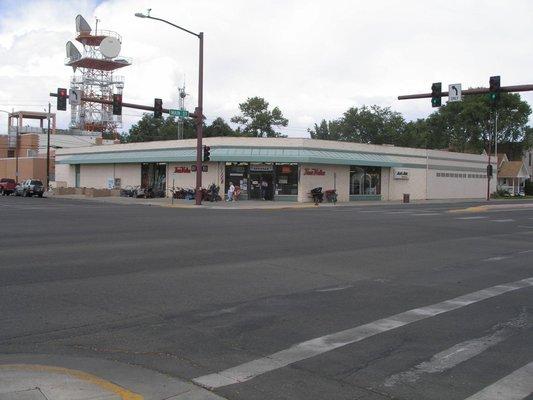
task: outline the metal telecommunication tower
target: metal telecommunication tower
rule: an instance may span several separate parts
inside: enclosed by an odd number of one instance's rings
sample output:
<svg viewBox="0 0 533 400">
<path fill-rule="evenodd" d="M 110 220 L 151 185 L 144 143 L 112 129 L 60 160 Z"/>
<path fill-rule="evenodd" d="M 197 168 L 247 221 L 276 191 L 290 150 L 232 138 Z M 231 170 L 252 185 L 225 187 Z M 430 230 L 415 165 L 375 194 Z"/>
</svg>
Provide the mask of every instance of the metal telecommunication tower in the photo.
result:
<svg viewBox="0 0 533 400">
<path fill-rule="evenodd" d="M 182 86 L 184 87 L 178 88 L 179 94 L 179 109 L 181 110 L 185 110 L 185 97 L 188 95 L 185 91 L 185 85 Z M 178 138 L 179 140 L 183 139 L 184 122 L 184 118 L 179 118 L 178 121 Z"/>
<path fill-rule="evenodd" d="M 83 45 L 83 53 L 79 52 L 75 45 L 69 41 L 66 45 L 67 57 L 64 64 L 72 67 L 75 73 L 78 68 L 80 73 L 73 76 L 71 80 L 71 89 L 77 89 L 82 91 L 82 97 L 103 100 L 113 100 L 113 94 L 122 94 L 124 86 L 124 77 L 113 75 L 116 69 L 131 65 L 131 60 L 123 57 L 118 57 L 120 53 L 122 40 L 118 33 L 110 31 L 98 30 L 93 31 L 83 16 L 77 15 L 76 20 L 77 41 Z M 122 121 L 121 116 L 113 116 L 111 105 L 86 101 L 82 101 L 78 104 L 71 104 L 71 128 L 113 134 L 116 138 L 117 128 L 121 127 Z"/>
</svg>

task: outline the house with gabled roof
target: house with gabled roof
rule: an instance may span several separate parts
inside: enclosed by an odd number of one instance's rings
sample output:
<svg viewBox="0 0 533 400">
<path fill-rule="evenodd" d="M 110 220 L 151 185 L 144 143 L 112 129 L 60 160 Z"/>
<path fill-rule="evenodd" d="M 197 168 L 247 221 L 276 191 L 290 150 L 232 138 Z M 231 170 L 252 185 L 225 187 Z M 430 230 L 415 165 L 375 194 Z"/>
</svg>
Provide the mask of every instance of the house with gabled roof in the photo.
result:
<svg viewBox="0 0 533 400">
<path fill-rule="evenodd" d="M 498 154 L 498 172 L 497 176 L 498 182 L 498 189 L 507 191 L 511 194 L 517 195 L 523 193 L 524 193 L 525 182 L 530 178 L 528 171 L 522 160 L 518 161 L 509 161 L 509 160 L 506 154 Z"/>
</svg>

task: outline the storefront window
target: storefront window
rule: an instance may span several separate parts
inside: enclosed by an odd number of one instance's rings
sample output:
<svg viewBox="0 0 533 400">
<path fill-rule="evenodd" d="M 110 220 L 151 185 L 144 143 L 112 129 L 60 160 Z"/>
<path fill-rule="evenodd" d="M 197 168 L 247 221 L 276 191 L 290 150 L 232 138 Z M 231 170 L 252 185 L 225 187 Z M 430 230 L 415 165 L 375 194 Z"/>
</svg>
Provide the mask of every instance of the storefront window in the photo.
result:
<svg viewBox="0 0 533 400">
<path fill-rule="evenodd" d="M 350 166 L 350 195 L 381 195 L 381 167 Z"/>
<path fill-rule="evenodd" d="M 248 190 L 248 168 L 249 168 L 247 163 L 226 163 L 225 193 L 227 193 L 231 181 L 235 187 L 239 186 L 243 195 L 246 195 Z"/>
<path fill-rule="evenodd" d="M 298 164 L 278 164 L 275 166 L 276 170 L 276 180 L 275 189 L 277 195 L 298 195 Z"/>
</svg>

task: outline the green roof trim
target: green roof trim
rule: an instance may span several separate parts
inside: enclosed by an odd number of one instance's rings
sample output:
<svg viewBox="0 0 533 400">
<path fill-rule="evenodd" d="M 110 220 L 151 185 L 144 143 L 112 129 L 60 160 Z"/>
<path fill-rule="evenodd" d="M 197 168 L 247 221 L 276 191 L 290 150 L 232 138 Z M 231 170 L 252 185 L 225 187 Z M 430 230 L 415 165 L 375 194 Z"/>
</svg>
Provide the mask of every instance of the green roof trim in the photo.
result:
<svg viewBox="0 0 533 400">
<path fill-rule="evenodd" d="M 287 162 L 344 165 L 360 165 L 390 167 L 401 166 L 400 162 L 396 161 L 393 157 L 381 154 L 330 150 L 285 148 L 273 147 L 264 148 L 250 147 L 219 147 L 211 146 L 211 161 L 230 162 Z M 102 164 L 125 163 L 162 162 L 194 162 L 196 157 L 196 151 L 193 147 L 183 149 L 163 149 L 119 151 L 90 153 L 66 155 L 56 162 L 59 164 Z"/>
</svg>

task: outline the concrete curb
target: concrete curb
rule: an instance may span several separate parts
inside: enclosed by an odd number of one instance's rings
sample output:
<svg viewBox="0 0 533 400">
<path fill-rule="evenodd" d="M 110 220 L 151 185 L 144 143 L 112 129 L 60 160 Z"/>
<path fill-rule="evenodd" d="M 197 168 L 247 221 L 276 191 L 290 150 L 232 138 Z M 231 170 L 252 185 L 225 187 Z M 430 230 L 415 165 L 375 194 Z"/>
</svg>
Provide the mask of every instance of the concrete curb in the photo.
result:
<svg viewBox="0 0 533 400">
<path fill-rule="evenodd" d="M 99 392 L 99 398 L 118 398 L 124 400 L 194 400 L 198 399 L 211 400 L 224 400 L 224 398 L 186 381 L 143 368 L 117 362 L 93 358 L 50 355 L 14 354 L 12 355 L 0 355 L 0 381 L 11 382 L 11 388 L 17 388 L 17 392 L 12 392 L 6 382 L 0 389 L 0 397 L 9 399 L 9 394 L 20 393 L 20 386 L 24 387 L 26 391 L 35 390 L 34 386 L 27 376 L 39 377 L 57 382 L 57 387 L 62 386 L 61 398 L 69 398 L 69 394 L 79 393 L 78 389 L 82 382 L 92 388 L 92 394 Z M 68 379 L 72 383 L 71 387 L 63 385 Z M 54 400 L 54 397 L 48 397 L 49 400 Z M 84 399 L 77 396 L 71 398 Z M 87 389 L 90 396 L 91 389 Z M 92 399 L 96 397 L 86 397 Z"/>
</svg>

